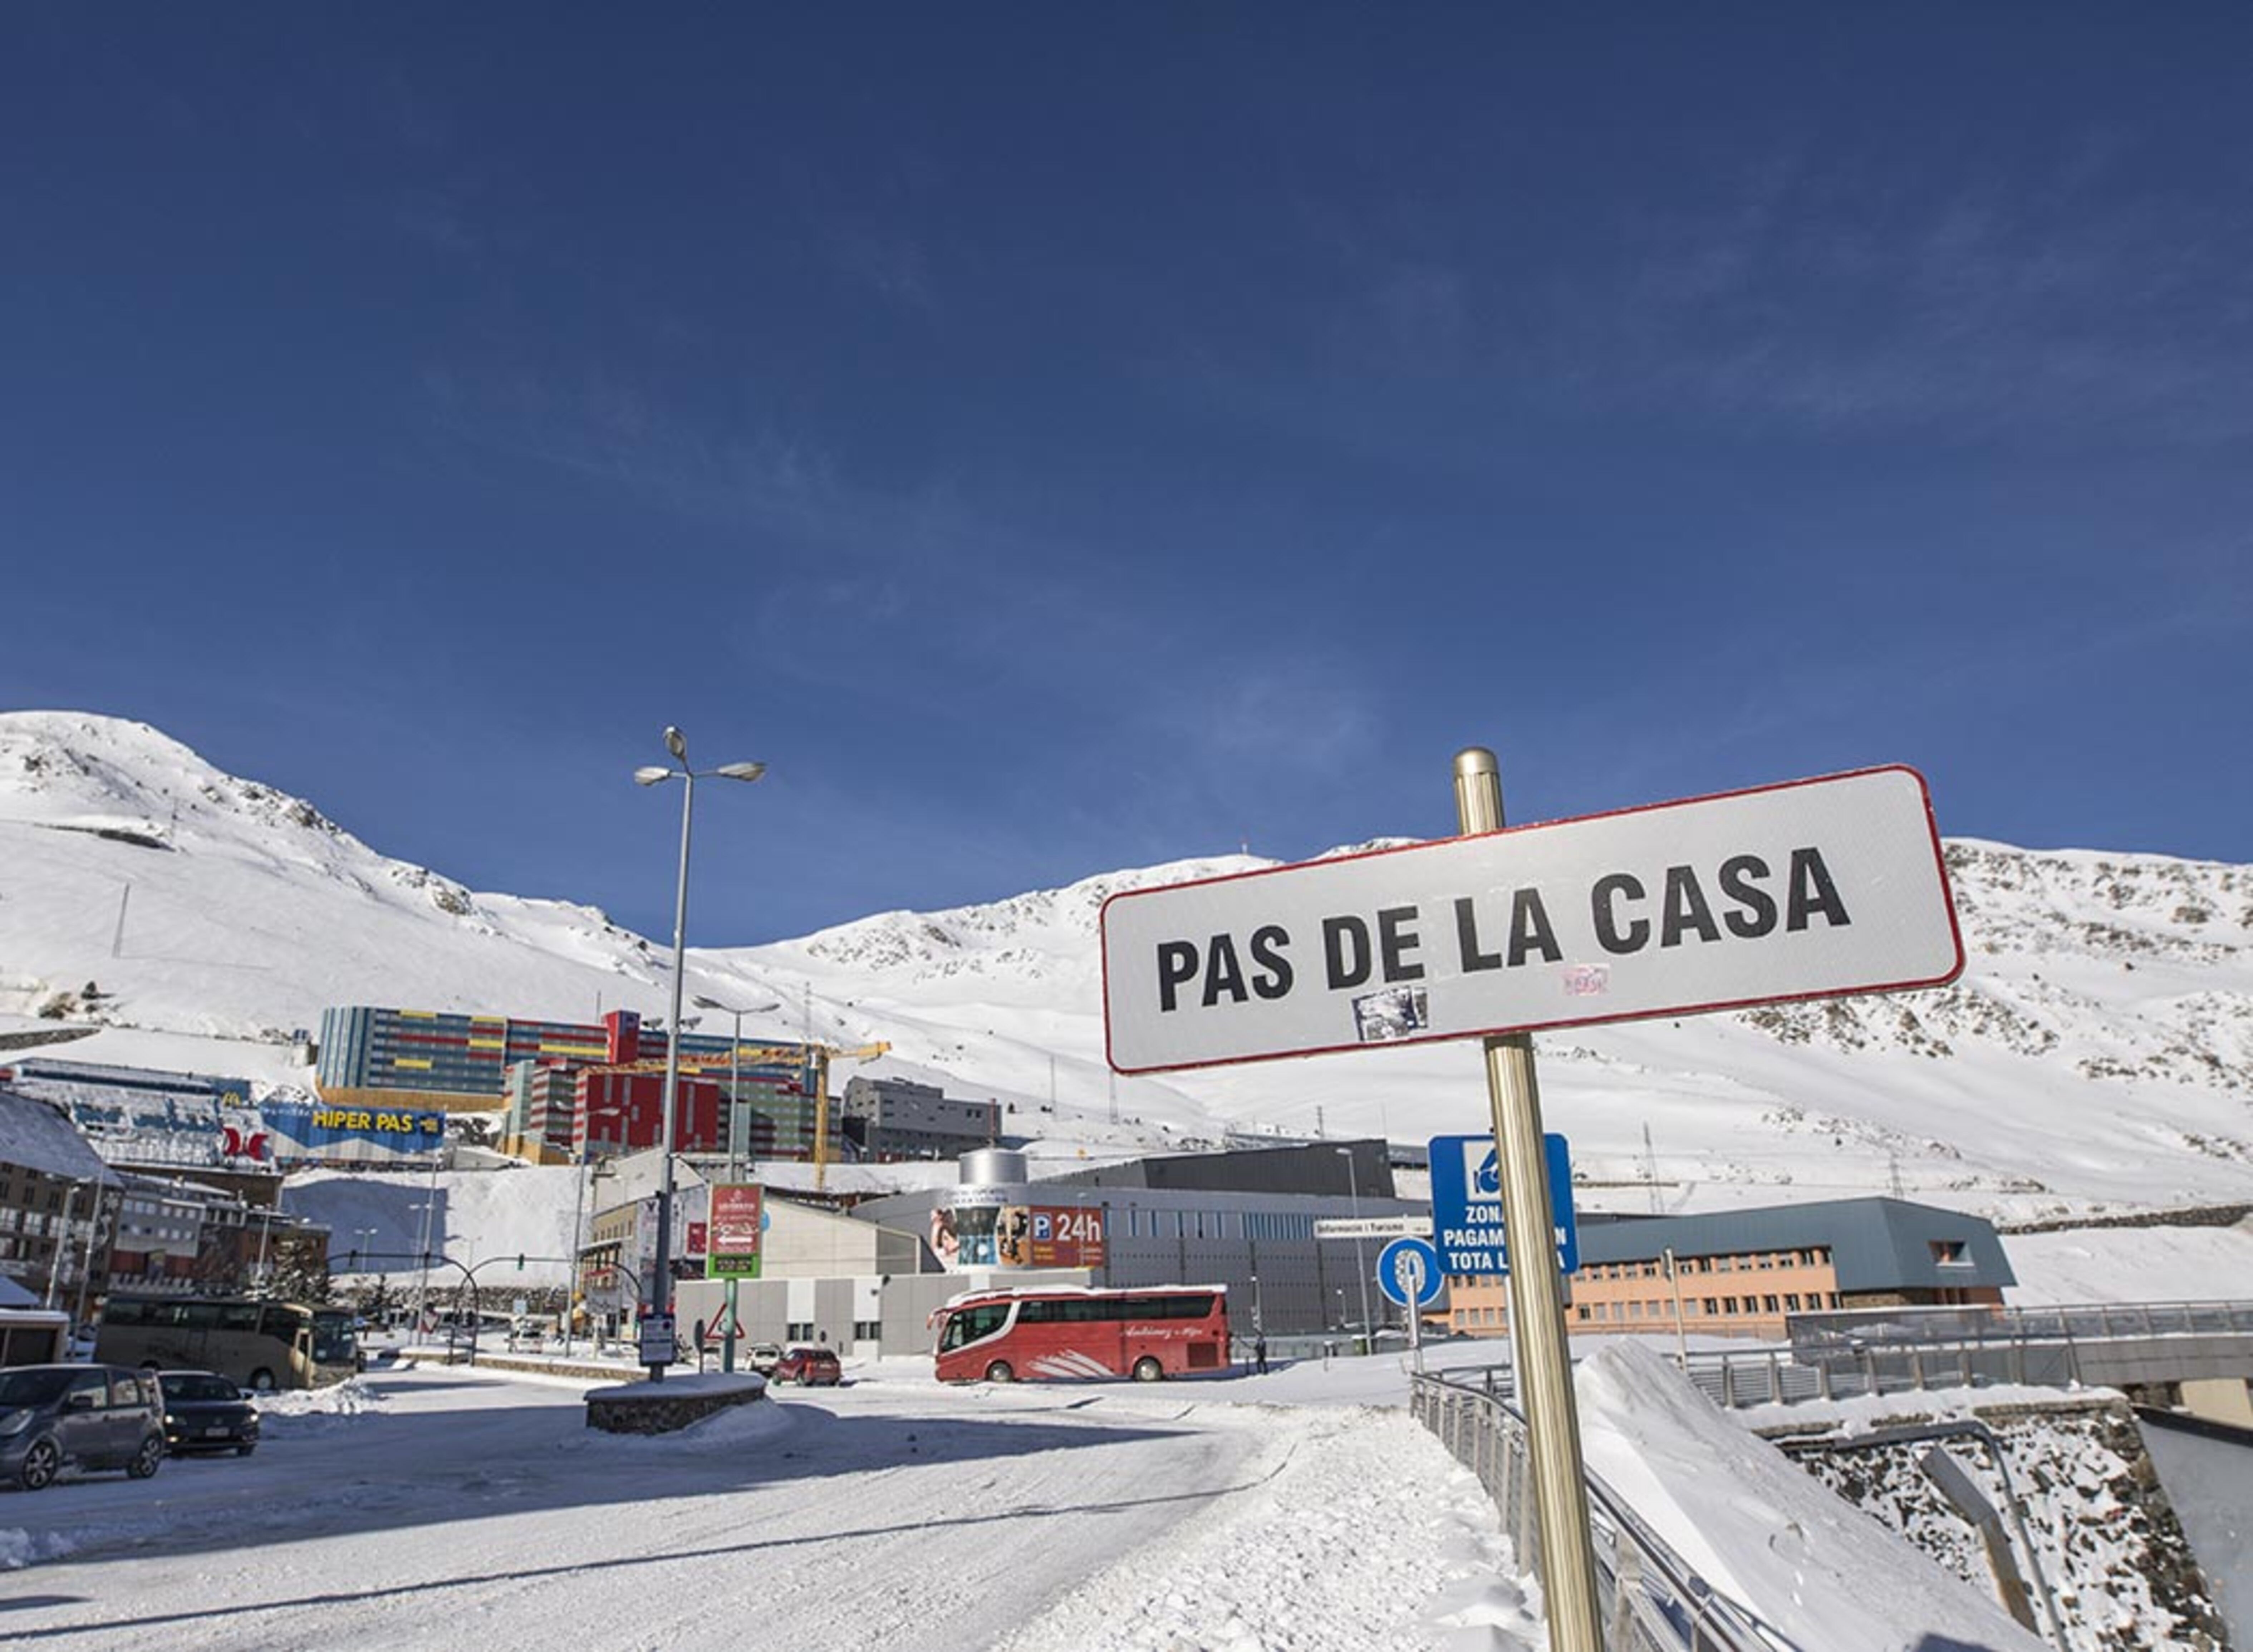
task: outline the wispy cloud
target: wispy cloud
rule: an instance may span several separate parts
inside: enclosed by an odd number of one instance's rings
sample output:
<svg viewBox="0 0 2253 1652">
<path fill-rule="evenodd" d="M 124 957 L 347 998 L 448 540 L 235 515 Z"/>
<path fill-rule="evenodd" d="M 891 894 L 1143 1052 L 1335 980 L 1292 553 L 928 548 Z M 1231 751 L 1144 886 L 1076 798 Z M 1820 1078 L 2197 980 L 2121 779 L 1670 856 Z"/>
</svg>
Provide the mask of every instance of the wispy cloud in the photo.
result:
<svg viewBox="0 0 2253 1652">
<path fill-rule="evenodd" d="M 1740 415 L 1770 414 L 1820 425 L 1954 425 L 1972 436 L 2127 429 L 2136 441 L 2229 441 L 2253 433 L 2253 317 L 2238 271 L 2250 247 L 2240 231 L 2096 182 L 2103 160 L 2078 154 L 2033 182 L 1953 171 L 1947 187 L 1928 191 L 1900 174 L 1782 163 L 1754 170 L 1730 196 L 1698 213 L 1641 216 L 1622 228 L 1612 278 L 1562 302 L 1559 335 L 1579 389 L 1594 399 L 1703 403 Z"/>
<path fill-rule="evenodd" d="M 465 374 L 446 366 L 430 366 L 422 379 L 433 418 L 449 435 L 482 448 L 551 466 L 637 494 L 658 509 L 711 526 L 778 527 L 825 540 L 856 537 L 871 526 L 868 503 L 841 481 L 827 452 L 771 427 L 718 433 L 674 411 L 653 394 L 595 369 L 566 381 L 527 373 L 499 377 Z"/>
</svg>

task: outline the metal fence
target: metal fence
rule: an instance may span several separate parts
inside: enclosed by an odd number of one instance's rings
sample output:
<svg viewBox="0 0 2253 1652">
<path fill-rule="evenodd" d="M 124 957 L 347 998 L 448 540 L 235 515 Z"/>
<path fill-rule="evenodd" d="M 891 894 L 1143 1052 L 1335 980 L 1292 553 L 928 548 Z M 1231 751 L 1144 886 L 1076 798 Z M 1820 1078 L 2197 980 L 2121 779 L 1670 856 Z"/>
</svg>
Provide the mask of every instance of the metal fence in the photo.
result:
<svg viewBox="0 0 2253 1652">
<path fill-rule="evenodd" d="M 2104 1340 L 2186 1335 L 2253 1334 L 2253 1301 L 2205 1300 L 2135 1304 L 2101 1304 L 2005 1308 L 1998 1307 L 1908 1307 L 1814 1312 L 1792 1315 L 1788 1324 L 1795 1349 L 1901 1342 Z"/>
<path fill-rule="evenodd" d="M 1587 1476 L 1591 1533 L 1601 1597 L 1599 1604 L 1607 1652 L 1789 1652 L 1793 1644 L 1745 1608 L 1719 1594 L 1593 1474 Z M 1538 1571 L 1540 1537 L 1524 1417 L 1510 1401 L 1508 1368 L 1416 1374 L 1412 1379 L 1411 1412 L 1486 1488 L 1515 1546 L 1517 1563 L 1531 1572 Z"/>
<path fill-rule="evenodd" d="M 1895 1308 L 1795 1315 L 1790 1321 L 1791 1349 L 1691 1354 L 1686 1369 L 1693 1383 L 1723 1407 L 1848 1398 L 1943 1387 L 1981 1387 L 2001 1384 L 2068 1388 L 2082 1382 L 2081 1348 L 2097 1342 L 2161 1342 L 2173 1336 L 2253 1335 L 2253 1303 L 2209 1301 L 2026 1308 Z"/>
</svg>

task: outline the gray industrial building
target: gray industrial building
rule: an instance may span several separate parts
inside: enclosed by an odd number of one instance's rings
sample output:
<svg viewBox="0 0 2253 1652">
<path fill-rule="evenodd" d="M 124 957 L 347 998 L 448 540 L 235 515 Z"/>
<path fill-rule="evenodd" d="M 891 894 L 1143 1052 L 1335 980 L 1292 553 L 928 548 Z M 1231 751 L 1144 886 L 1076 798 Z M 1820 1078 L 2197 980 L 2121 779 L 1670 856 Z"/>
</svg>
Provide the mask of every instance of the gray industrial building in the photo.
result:
<svg viewBox="0 0 2253 1652">
<path fill-rule="evenodd" d="M 854 1217 L 931 1235 L 933 1252 L 958 1270 L 995 1270 L 1002 1283 L 1014 1281 L 1013 1267 L 1078 1270 L 1084 1283 L 1113 1287 L 1168 1284 L 1223 1284 L 1231 1290 L 1233 1322 L 1273 1335 L 1313 1334 L 1357 1326 L 1380 1241 L 1315 1237 L 1316 1221 L 1352 1216 L 1429 1216 L 1426 1202 L 1397 1197 L 1384 1141 L 1363 1140 L 1149 1158 L 1031 1181 L 1023 1154 L 1005 1151 L 967 1154 L 957 1186 L 881 1197 L 855 1207 Z M 1399 1319 L 1372 1285 L 1366 1293 L 1370 1318 L 1379 1326 Z"/>
<path fill-rule="evenodd" d="M 847 1081 L 841 1104 L 841 1129 L 863 1161 L 950 1157 L 999 1144 L 1001 1114 L 999 1102 L 963 1100 L 946 1097 L 938 1087 L 904 1079 L 854 1076 Z"/>
</svg>

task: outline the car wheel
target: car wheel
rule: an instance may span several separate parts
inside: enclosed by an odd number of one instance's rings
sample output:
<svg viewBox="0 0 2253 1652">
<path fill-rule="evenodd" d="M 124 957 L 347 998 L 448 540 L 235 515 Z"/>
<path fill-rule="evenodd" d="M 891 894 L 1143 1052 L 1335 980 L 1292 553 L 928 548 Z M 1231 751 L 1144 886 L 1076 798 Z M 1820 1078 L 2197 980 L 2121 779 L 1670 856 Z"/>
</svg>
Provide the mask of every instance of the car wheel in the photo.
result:
<svg viewBox="0 0 2253 1652">
<path fill-rule="evenodd" d="M 1132 1376 L 1135 1381 L 1147 1383 L 1156 1382 L 1163 1377 L 1163 1370 L 1161 1363 L 1154 1357 L 1146 1356 L 1136 1361 L 1132 1369 Z"/>
<path fill-rule="evenodd" d="M 275 1391 L 276 1385 L 275 1376 L 272 1371 L 264 1368 L 260 1368 L 252 1373 L 249 1385 L 253 1391 L 262 1394 Z"/>
<path fill-rule="evenodd" d="M 51 1439 L 43 1439 L 34 1442 L 26 1453 L 18 1472 L 19 1481 L 25 1490 L 35 1491 L 45 1488 L 53 1481 L 60 1467 L 61 1455 L 59 1446 Z"/>
<path fill-rule="evenodd" d="M 984 1378 L 990 1383 L 1007 1384 L 1015 1380 L 1015 1374 L 1011 1366 L 1006 1361 L 994 1361 L 987 1369 Z"/>
<path fill-rule="evenodd" d="M 155 1475 L 165 1454 L 164 1442 L 157 1436 L 146 1437 L 126 1468 L 129 1476 L 135 1479 L 147 1479 Z"/>
</svg>

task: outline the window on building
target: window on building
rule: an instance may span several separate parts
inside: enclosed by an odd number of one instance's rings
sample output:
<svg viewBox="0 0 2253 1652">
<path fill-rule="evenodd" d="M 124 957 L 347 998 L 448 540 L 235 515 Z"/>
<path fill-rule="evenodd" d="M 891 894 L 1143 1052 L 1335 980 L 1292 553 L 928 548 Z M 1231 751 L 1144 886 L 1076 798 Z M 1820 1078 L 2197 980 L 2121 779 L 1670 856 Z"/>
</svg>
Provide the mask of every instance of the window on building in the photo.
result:
<svg viewBox="0 0 2253 1652">
<path fill-rule="evenodd" d="M 1734 1296 L 1729 1296 L 1723 1299 L 1724 1311 L 1726 1314 L 1736 1314 L 1740 1310 L 1740 1299 Z"/>
<path fill-rule="evenodd" d="M 1626 1304 L 1627 1316 L 1630 1318 L 1641 1318 L 1644 1307 L 1640 1300 L 1631 1300 Z"/>
<path fill-rule="evenodd" d="M 1725 1255 L 1713 1258 L 1715 1271 L 1725 1272 L 1733 1272 L 1736 1266 L 1735 1258 Z"/>
<path fill-rule="evenodd" d="M 1941 1265 L 1968 1265 L 1971 1260 L 1966 1242 L 1959 1239 L 1937 1239 L 1929 1242 L 1935 1262 Z"/>
<path fill-rule="evenodd" d="M 788 1321 L 785 1327 L 785 1340 L 791 1342 L 810 1342 L 813 1339 L 815 1328 L 813 1321 Z"/>
<path fill-rule="evenodd" d="M 1802 1308 L 1802 1299 L 1799 1293 L 1787 1293 L 1784 1300 L 1787 1310 L 1792 1312 L 1799 1312 Z"/>
<path fill-rule="evenodd" d="M 1765 1311 L 1770 1314 L 1781 1312 L 1779 1297 L 1770 1293 L 1762 1298 Z"/>
<path fill-rule="evenodd" d="M 1758 1256 L 1756 1265 L 1760 1270 L 1770 1270 L 1775 1265 L 1775 1258 L 1771 1254 L 1764 1254 Z"/>
<path fill-rule="evenodd" d="M 1577 1307 L 1577 1319 L 1581 1321 L 1588 1321 L 1593 1318 L 1591 1307 L 1587 1305 L 1582 1304 Z"/>
<path fill-rule="evenodd" d="M 856 1341 L 876 1341 L 881 1339 L 882 1325 L 880 1321 L 854 1321 L 853 1334 Z"/>
</svg>

